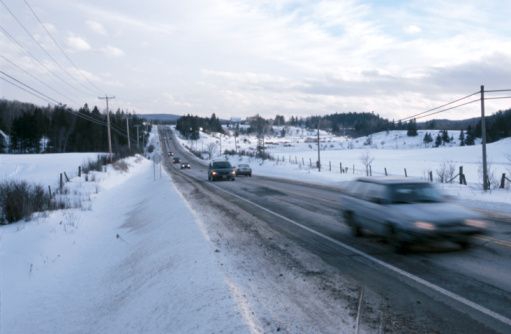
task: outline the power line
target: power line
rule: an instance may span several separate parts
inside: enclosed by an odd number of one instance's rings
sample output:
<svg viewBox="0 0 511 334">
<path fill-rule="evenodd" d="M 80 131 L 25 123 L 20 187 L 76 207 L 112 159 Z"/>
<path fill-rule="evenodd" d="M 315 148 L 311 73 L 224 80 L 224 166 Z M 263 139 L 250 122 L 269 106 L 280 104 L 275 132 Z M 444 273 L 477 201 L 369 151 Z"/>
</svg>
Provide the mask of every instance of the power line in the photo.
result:
<svg viewBox="0 0 511 334">
<path fill-rule="evenodd" d="M 71 84 L 66 80 L 58 75 L 54 72 L 45 64 L 39 59 L 35 56 L 24 46 L 18 41 L 6 30 L 0 25 L 0 29 L 3 33 L 6 36 L 13 42 L 31 58 L 35 60 L 37 62 L 48 71 L 48 73 L 64 83 L 68 86 L 74 90 L 76 90 L 75 89 L 72 84 Z"/>
<path fill-rule="evenodd" d="M 500 97 L 485 97 L 485 100 L 489 100 L 500 99 L 507 99 L 511 98 L 511 96 L 504 96 Z"/>
<path fill-rule="evenodd" d="M 56 104 L 61 105 L 61 103 L 50 97 L 42 93 L 36 89 L 27 84 L 0 70 L 0 73 L 7 77 L 7 78 L 0 76 L 0 79 L 12 85 L 41 100 L 46 102 L 55 103 L 50 101 L 56 101 Z M 66 109 L 71 113 L 80 118 L 98 125 L 108 127 L 107 123 L 88 115 L 75 111 L 71 109 Z M 129 139 L 128 135 L 115 127 L 110 127 L 120 135 L 125 137 Z M 133 143 L 136 142 L 133 140 L 129 140 Z"/>
<path fill-rule="evenodd" d="M 406 117 L 400 120 L 400 121 L 404 121 L 409 120 L 415 118 L 423 118 L 421 117 L 416 117 L 427 113 L 428 113 L 455 103 L 463 100 L 469 97 L 479 94 L 481 92 L 475 92 L 473 93 L 460 98 L 447 103 L 431 109 L 425 111 L 411 116 Z"/>
<path fill-rule="evenodd" d="M 77 103 L 77 101 L 63 94 L 52 87 L 48 84 L 47 84 L 43 81 L 31 73 L 2 55 L 0 55 L 0 56 L 12 66 L 13 66 L 20 70 L 33 79 L 37 81 L 42 85 L 43 85 L 54 92 L 68 100 Z"/>
<path fill-rule="evenodd" d="M 95 89 L 96 89 L 98 93 L 103 91 L 99 88 L 84 75 L 81 73 L 78 67 L 69 56 L 57 41 L 47 28 L 39 17 L 35 12 L 31 5 L 25 0 L 24 1 L 24 2 L 28 8 L 29 8 L 33 15 L 43 28 L 53 42 L 58 48 L 64 56 L 75 69 L 80 76 L 86 81 Z"/>
<path fill-rule="evenodd" d="M 416 119 L 418 119 L 428 117 L 432 115 L 438 114 L 443 112 L 458 108 L 459 107 L 463 106 L 476 102 L 480 101 L 480 99 L 478 98 L 455 106 L 444 109 L 430 113 L 426 115 L 424 115 L 417 117 L 413 117 Z"/>
<path fill-rule="evenodd" d="M 500 92 L 511 92 L 511 89 L 499 89 L 495 90 L 485 90 L 485 93 Z"/>
<path fill-rule="evenodd" d="M 10 84 L 38 98 L 46 102 L 50 102 L 45 98 L 25 88 L 24 87 L 17 84 L 16 83 L 9 80 L 8 79 L 1 76 L 0 75 L 0 79 L 1 79 Z"/>
<path fill-rule="evenodd" d="M 46 98 L 52 101 L 56 104 L 60 104 L 62 103 L 48 96 L 36 89 L 24 83 L 10 75 L 1 70 L 0 69 L 0 73 L 12 80 L 13 80 L 24 86 L 29 89 Z"/>
<path fill-rule="evenodd" d="M 10 9 L 5 3 L 3 0 L 0 0 L 0 2 L 23 30 L 39 47 L 64 73 L 66 73 L 67 76 L 81 84 L 81 82 L 79 81 L 68 72 L 42 45 L 25 26 L 18 18 Z M 73 87 L 75 90 L 79 90 L 77 88 Z M 90 95 L 91 92 L 86 93 Z M 88 87 L 85 88 L 88 89 Z"/>
</svg>

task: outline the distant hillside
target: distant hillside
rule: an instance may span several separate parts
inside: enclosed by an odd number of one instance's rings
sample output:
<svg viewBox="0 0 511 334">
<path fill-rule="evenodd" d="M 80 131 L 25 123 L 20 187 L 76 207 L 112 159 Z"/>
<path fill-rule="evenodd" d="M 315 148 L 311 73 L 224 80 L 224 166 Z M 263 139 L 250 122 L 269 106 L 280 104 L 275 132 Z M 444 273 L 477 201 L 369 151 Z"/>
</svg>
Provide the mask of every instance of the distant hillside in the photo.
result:
<svg viewBox="0 0 511 334">
<path fill-rule="evenodd" d="M 480 117 L 471 118 L 462 120 L 457 120 L 437 119 L 431 120 L 424 122 L 417 122 L 417 127 L 420 129 L 445 129 L 456 130 L 467 129 L 468 126 L 475 127 L 480 121 Z"/>
<path fill-rule="evenodd" d="M 181 115 L 169 114 L 141 114 L 140 117 L 146 120 L 155 122 L 176 123 L 177 120 L 181 117 L 183 117 Z"/>
</svg>

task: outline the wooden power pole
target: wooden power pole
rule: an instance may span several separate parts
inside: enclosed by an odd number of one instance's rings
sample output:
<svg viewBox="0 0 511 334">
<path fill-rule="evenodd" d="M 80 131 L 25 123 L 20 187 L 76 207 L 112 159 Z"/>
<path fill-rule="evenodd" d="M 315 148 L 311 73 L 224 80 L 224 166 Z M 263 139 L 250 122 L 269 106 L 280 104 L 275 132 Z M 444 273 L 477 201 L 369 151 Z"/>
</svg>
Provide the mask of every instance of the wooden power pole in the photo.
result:
<svg viewBox="0 0 511 334">
<path fill-rule="evenodd" d="M 480 89 L 481 99 L 481 132 L 482 146 L 483 174 L 483 187 L 484 191 L 490 190 L 489 189 L 487 169 L 487 165 L 486 142 L 486 133 L 485 116 L 484 89 L 484 85 L 481 85 L 481 91 Z"/>
<path fill-rule="evenodd" d="M 318 118 L 317 133 L 317 140 L 318 158 L 317 165 L 319 173 L 321 171 L 321 167 L 320 152 L 320 118 Z"/>
<path fill-rule="evenodd" d="M 111 133 L 111 126 L 109 112 L 109 100 L 115 98 L 115 96 L 112 96 L 110 97 L 106 95 L 103 97 L 98 97 L 98 99 L 102 100 L 106 100 L 107 123 L 107 127 L 109 152 L 109 158 L 111 162 L 112 160 L 112 152 Z"/>
</svg>

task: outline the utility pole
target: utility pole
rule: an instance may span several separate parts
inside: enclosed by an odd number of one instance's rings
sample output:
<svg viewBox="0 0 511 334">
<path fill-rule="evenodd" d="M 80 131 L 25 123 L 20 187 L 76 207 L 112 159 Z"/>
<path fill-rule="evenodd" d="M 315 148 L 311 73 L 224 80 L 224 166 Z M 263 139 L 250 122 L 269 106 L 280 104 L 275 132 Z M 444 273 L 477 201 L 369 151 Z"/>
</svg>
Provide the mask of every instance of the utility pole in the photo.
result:
<svg viewBox="0 0 511 334">
<path fill-rule="evenodd" d="M 318 158 L 317 165 L 319 173 L 321 171 L 321 167 L 320 152 L 320 118 L 318 118 L 317 133 L 317 140 Z"/>
<path fill-rule="evenodd" d="M 131 151 L 130 133 L 129 130 L 129 117 L 127 114 L 126 123 L 127 130 L 128 146 L 129 150 Z"/>
<path fill-rule="evenodd" d="M 112 96 L 110 97 L 106 95 L 103 97 L 98 97 L 98 99 L 102 100 L 106 100 L 107 123 L 108 133 L 108 141 L 109 151 L 109 155 L 110 163 L 112 160 L 112 152 L 111 133 L 111 126 L 109 112 L 109 99 L 114 99 L 115 97 L 116 96 Z"/>
<path fill-rule="evenodd" d="M 139 129 L 140 125 L 139 124 L 135 125 L 135 126 L 137 130 L 137 148 L 140 149 L 139 140 Z"/>
<path fill-rule="evenodd" d="M 481 133 L 482 143 L 483 175 L 483 187 L 484 191 L 487 191 L 489 187 L 488 180 L 487 169 L 487 165 L 486 142 L 486 135 L 485 114 L 484 91 L 484 85 L 481 85 L 481 92 L 480 90 L 481 98 Z"/>
</svg>

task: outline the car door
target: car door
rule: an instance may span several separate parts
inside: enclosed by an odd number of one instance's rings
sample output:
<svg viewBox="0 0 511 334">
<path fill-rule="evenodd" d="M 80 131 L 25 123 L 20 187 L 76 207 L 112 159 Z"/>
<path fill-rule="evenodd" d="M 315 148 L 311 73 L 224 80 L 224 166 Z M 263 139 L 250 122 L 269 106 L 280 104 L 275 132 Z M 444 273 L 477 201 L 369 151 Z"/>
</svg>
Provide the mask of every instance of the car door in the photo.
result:
<svg viewBox="0 0 511 334">
<path fill-rule="evenodd" d="M 365 197 L 367 212 L 366 210 L 367 223 L 372 231 L 377 234 L 384 235 L 386 231 L 386 228 L 384 223 L 386 218 L 385 195 L 384 196 L 385 189 L 384 185 L 379 184 L 375 183 L 370 183 L 366 190 Z"/>
</svg>

